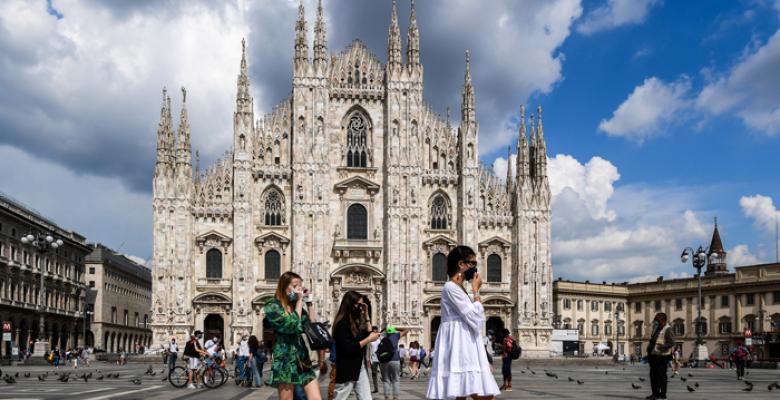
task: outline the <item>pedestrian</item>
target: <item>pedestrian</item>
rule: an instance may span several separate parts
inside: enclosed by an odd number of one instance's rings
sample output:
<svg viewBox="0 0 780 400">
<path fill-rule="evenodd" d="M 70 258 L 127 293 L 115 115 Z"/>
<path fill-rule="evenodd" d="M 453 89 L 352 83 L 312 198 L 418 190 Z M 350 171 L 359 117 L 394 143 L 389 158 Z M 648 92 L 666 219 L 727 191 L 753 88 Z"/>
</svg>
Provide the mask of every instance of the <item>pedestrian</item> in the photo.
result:
<svg viewBox="0 0 780 400">
<path fill-rule="evenodd" d="M 511 364 L 512 360 L 511 355 L 511 351 L 515 340 L 508 329 L 504 328 L 502 332 L 503 337 L 501 341 L 502 357 L 502 370 L 503 384 L 500 389 L 509 392 L 513 391 L 512 384 L 512 379 Z"/>
<path fill-rule="evenodd" d="M 366 366 L 366 353 L 371 343 L 379 338 L 379 333 L 372 331 L 370 323 L 370 313 L 362 295 L 354 291 L 348 291 L 344 295 L 333 323 L 332 335 L 336 345 L 337 361 L 334 400 L 346 400 L 353 391 L 358 400 L 371 400 L 371 389 Z"/>
<path fill-rule="evenodd" d="M 408 355 L 408 352 L 404 344 L 399 344 L 399 360 L 400 372 L 399 376 L 402 377 L 404 376 L 404 369 L 406 365 L 406 359 Z"/>
<path fill-rule="evenodd" d="M 57 346 L 53 352 L 53 363 L 56 369 L 59 369 L 59 364 L 61 352 L 60 354 L 59 346 L 58 348 Z"/>
<path fill-rule="evenodd" d="M 264 311 L 270 327 L 275 333 L 275 341 L 273 351 L 272 373 L 270 385 L 278 388 L 278 396 L 280 400 L 291 400 L 296 385 L 302 385 L 308 400 L 320 400 L 321 396 L 316 378 L 316 371 L 310 358 L 308 349 L 303 340 L 304 329 L 309 323 L 308 313 L 303 309 L 303 295 L 302 278 L 297 274 L 291 271 L 286 271 L 279 279 L 274 297 L 265 304 Z"/>
<path fill-rule="evenodd" d="M 178 346 L 176 342 L 176 338 L 172 336 L 169 344 L 167 350 L 168 357 L 167 358 L 169 370 L 169 374 L 175 368 L 178 355 Z"/>
<path fill-rule="evenodd" d="M 370 344 L 370 353 L 371 367 L 373 387 L 372 393 L 378 393 L 379 389 L 379 369 L 380 363 L 376 352 L 377 352 L 381 339 L 378 335 L 377 339 Z M 372 332 L 379 333 L 379 328 L 376 326 L 372 326 Z"/>
<path fill-rule="evenodd" d="M 486 321 L 484 308 L 481 302 L 480 292 L 482 281 L 476 268 L 477 264 L 475 252 L 469 246 L 457 246 L 447 255 L 447 274 L 450 278 L 444 285 L 441 295 L 441 324 L 436 336 L 436 350 L 440 357 L 436 357 L 432 363 L 431 374 L 428 384 L 426 399 L 448 399 L 471 396 L 476 399 L 494 399 L 500 392 L 488 362 L 481 333 Z M 463 285 L 467 280 L 471 282 L 473 302 L 469 297 Z"/>
<path fill-rule="evenodd" d="M 743 380 L 745 373 L 745 366 L 749 356 L 749 350 L 740 341 L 731 353 L 730 357 L 733 361 L 736 367 L 737 380 Z"/>
<path fill-rule="evenodd" d="M 251 386 L 256 387 L 263 387 L 263 375 L 262 375 L 264 364 L 267 360 L 267 355 L 264 346 L 260 343 L 255 335 L 250 335 L 247 342 L 249 350 L 249 356 L 248 363 L 251 369 L 252 377 Z"/>
<path fill-rule="evenodd" d="M 412 380 L 418 379 L 419 373 L 419 360 L 420 354 L 419 349 L 419 345 L 417 341 L 413 341 L 410 345 L 410 349 L 408 350 L 409 358 L 409 362 L 410 376 Z"/>
<path fill-rule="evenodd" d="M 425 369 L 429 368 L 429 364 L 427 363 L 426 358 L 428 355 L 424 346 L 419 344 L 419 342 L 418 341 L 419 351 L 419 362 L 420 366 L 425 368 Z M 428 373 L 424 371 L 423 371 L 426 375 Z"/>
<path fill-rule="evenodd" d="M 649 399 L 666 399 L 667 381 L 667 369 L 675 343 L 672 331 L 667 322 L 667 315 L 664 313 L 656 313 L 653 323 L 653 330 L 647 347 L 648 361 L 650 368 L 651 394 L 645 398 Z"/>
<path fill-rule="evenodd" d="M 392 395 L 392 400 L 397 400 L 399 396 L 400 388 L 401 358 L 400 353 L 401 348 L 399 344 L 400 339 L 408 334 L 407 330 L 400 330 L 389 324 L 385 329 L 385 335 L 380 343 L 378 351 L 381 351 L 384 346 L 382 342 L 386 342 L 390 348 L 391 355 L 384 361 L 380 356 L 380 368 L 383 385 L 384 400 L 389 400 Z"/>
<path fill-rule="evenodd" d="M 202 386 L 198 381 L 199 378 L 196 372 L 200 366 L 200 357 L 209 355 L 202 346 L 199 341 L 202 337 L 202 331 L 196 331 L 191 334 L 190 339 L 185 345 L 185 348 L 183 354 L 185 357 L 188 364 L 188 389 L 195 389 Z"/>
<path fill-rule="evenodd" d="M 239 380 L 241 385 L 246 386 L 251 386 L 251 382 L 248 375 L 247 364 L 250 354 L 250 350 L 248 341 L 249 337 L 245 332 L 240 338 L 236 359 L 239 375 Z"/>
<path fill-rule="evenodd" d="M 681 353 L 679 347 L 676 347 L 672 354 L 672 366 L 673 376 L 679 375 Z"/>
</svg>

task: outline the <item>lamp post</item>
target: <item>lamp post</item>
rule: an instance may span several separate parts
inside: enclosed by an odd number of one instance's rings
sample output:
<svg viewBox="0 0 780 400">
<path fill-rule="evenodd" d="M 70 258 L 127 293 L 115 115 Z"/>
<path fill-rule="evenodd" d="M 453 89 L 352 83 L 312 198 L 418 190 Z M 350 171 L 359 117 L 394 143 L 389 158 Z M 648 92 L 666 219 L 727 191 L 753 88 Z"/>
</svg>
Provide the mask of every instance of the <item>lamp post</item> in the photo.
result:
<svg viewBox="0 0 780 400">
<path fill-rule="evenodd" d="M 703 303 L 701 284 L 702 268 L 706 265 L 707 259 L 707 254 L 705 249 L 700 245 L 697 250 L 694 251 L 691 247 L 686 247 L 681 254 L 681 262 L 686 263 L 690 257 L 693 265 L 696 270 L 697 276 L 698 304 L 696 327 L 696 344 L 695 359 L 696 367 L 700 367 L 699 362 L 707 360 L 708 353 L 702 337 L 701 313 L 702 309 L 702 301 Z"/>
<path fill-rule="evenodd" d="M 40 283 L 38 300 L 39 316 L 39 326 L 38 337 L 34 347 L 34 353 L 38 356 L 43 357 L 48 350 L 48 342 L 46 341 L 44 325 L 45 323 L 45 306 L 44 302 L 45 288 L 45 264 L 43 257 L 46 253 L 63 245 L 63 240 L 54 237 L 49 233 L 39 233 L 29 233 L 21 238 L 22 244 L 28 244 L 34 247 L 41 256 L 39 259 L 40 279 Z"/>
<path fill-rule="evenodd" d="M 93 311 L 89 310 L 87 302 L 85 300 L 84 304 L 83 329 L 83 336 L 82 334 L 83 342 L 83 347 L 86 348 L 87 346 L 86 331 L 87 333 L 87 322 L 91 315 L 93 315 Z"/>
</svg>

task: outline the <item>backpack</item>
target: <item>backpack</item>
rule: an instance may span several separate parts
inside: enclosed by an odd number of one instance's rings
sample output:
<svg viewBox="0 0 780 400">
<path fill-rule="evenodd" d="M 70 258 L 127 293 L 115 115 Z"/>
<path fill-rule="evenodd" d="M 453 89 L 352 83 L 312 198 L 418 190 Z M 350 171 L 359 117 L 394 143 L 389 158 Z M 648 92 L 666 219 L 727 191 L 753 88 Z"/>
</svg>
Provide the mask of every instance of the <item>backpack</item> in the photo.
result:
<svg viewBox="0 0 780 400">
<path fill-rule="evenodd" d="M 392 343 L 388 337 L 384 337 L 380 342 L 376 352 L 377 357 L 380 363 L 384 363 L 388 362 L 392 360 L 394 356 L 396 351 Z"/>
<path fill-rule="evenodd" d="M 522 353 L 522 349 L 514 338 L 510 338 L 512 342 L 510 351 L 509 352 L 510 358 L 513 360 L 519 359 Z"/>
<path fill-rule="evenodd" d="M 740 347 L 737 347 L 735 351 L 735 358 L 739 360 L 745 360 L 747 357 L 747 352 L 744 347 Z"/>
</svg>

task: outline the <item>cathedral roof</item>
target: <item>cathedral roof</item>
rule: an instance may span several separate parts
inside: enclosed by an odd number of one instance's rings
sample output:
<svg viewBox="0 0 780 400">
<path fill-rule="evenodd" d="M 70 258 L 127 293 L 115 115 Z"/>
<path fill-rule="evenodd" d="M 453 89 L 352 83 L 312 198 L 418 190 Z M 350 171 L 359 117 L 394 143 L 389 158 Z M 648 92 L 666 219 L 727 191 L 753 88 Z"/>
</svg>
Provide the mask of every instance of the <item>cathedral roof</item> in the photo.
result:
<svg viewBox="0 0 780 400">
<path fill-rule="evenodd" d="M 364 43 L 356 38 L 349 46 L 332 59 L 331 78 L 331 83 L 333 88 L 347 89 L 382 90 L 382 86 L 384 82 L 384 68 L 381 62 L 376 55 L 372 53 Z"/>
</svg>

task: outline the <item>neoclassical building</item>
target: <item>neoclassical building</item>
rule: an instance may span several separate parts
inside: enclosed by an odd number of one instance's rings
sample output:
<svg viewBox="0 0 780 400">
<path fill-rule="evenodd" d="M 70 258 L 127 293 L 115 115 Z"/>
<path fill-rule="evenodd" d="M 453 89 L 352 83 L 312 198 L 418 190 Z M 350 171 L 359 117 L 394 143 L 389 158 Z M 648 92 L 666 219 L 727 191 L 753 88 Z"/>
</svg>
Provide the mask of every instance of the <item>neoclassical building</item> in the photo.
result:
<svg viewBox="0 0 780 400">
<path fill-rule="evenodd" d="M 467 51 L 459 125 L 436 113 L 424 99 L 418 28 L 413 4 L 403 58 L 397 11 L 393 3 L 385 63 L 357 39 L 338 54 L 329 54 L 326 44 L 326 26 L 320 4 L 314 26 L 313 51 L 309 53 L 308 31 L 302 4 L 295 26 L 292 92 L 269 113 L 256 117 L 250 92 L 245 45 L 243 41 L 233 122 L 233 145 L 219 161 L 205 171 L 193 167 L 185 89 L 178 128 L 174 128 L 169 96 L 163 91 L 153 190 L 154 227 L 152 325 L 154 343 L 160 345 L 172 335 L 183 337 L 195 329 L 221 333 L 231 345 L 239 333 L 250 332 L 268 337 L 262 306 L 273 295 L 279 274 L 291 269 L 303 276 L 321 320 L 332 319 L 344 291 L 357 290 L 371 298 L 375 324 L 389 323 L 412 330 L 408 339 L 431 345 L 440 322 L 440 293 L 446 278 L 446 253 L 459 243 L 477 250 L 480 270 L 486 282 L 482 296 L 489 316 L 486 328 L 508 327 L 519 338 L 527 356 L 548 356 L 552 325 L 551 204 L 541 109 L 527 121 L 523 114 L 517 149 L 516 173 L 500 179 L 478 160 L 479 127 Z"/>
</svg>

